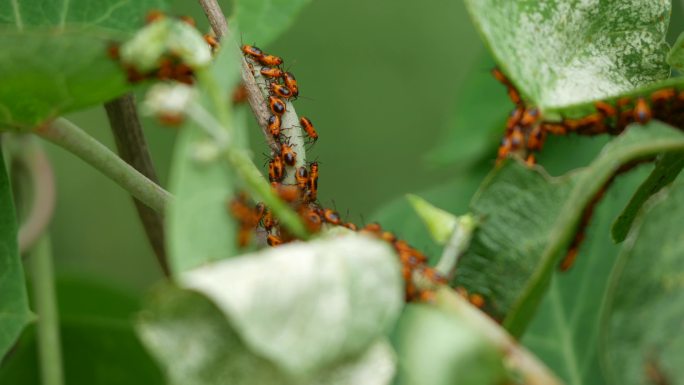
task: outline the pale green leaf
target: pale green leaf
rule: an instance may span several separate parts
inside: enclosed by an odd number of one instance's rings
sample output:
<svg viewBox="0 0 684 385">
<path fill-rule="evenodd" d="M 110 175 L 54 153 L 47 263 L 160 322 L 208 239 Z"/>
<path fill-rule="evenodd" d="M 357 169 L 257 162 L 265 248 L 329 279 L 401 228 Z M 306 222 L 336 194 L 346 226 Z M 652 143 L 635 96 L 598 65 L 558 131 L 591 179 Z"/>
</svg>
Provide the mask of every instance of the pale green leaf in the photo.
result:
<svg viewBox="0 0 684 385">
<path fill-rule="evenodd" d="M 669 52 L 667 58 L 667 62 L 674 68 L 681 71 L 684 70 L 684 33 L 679 35 L 679 36 Z"/>
<path fill-rule="evenodd" d="M 547 111 L 614 96 L 668 77 L 669 67 L 665 61 L 668 50 L 665 40 L 671 9 L 671 2 L 667 0 L 637 0 L 628 2 L 621 0 L 591 1 L 567 0 L 514 1 L 504 0 L 466 0 L 473 20 L 500 66 L 530 102 Z"/>
<path fill-rule="evenodd" d="M 172 384 L 224 384 L 229 377 L 231 384 L 358 384 L 355 379 L 375 366 L 371 384 L 385 384 L 394 372 L 392 354 L 376 345 L 393 327 L 402 306 L 403 285 L 396 256 L 385 243 L 361 235 L 350 234 L 304 243 L 291 244 L 215 263 L 183 274 L 179 281 L 181 288 L 165 287 L 158 289 L 148 302 L 148 309 L 141 317 L 139 332 L 144 342 L 166 371 Z"/>
</svg>

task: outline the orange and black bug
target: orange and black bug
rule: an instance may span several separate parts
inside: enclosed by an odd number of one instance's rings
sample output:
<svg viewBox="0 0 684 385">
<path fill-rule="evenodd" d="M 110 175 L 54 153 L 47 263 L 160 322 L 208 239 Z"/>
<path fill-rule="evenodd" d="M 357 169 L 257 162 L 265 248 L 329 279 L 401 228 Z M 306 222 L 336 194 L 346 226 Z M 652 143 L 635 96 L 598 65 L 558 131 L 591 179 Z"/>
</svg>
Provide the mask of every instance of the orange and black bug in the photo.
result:
<svg viewBox="0 0 684 385">
<path fill-rule="evenodd" d="M 677 94 L 675 89 L 668 88 L 668 89 L 659 90 L 652 93 L 650 98 L 653 103 L 660 103 L 668 101 L 674 99 Z"/>
<path fill-rule="evenodd" d="M 322 224 L 322 220 L 320 215 L 314 210 L 307 208 L 301 211 L 300 214 L 304 220 L 305 224 L 310 231 L 314 233 L 320 231 Z"/>
<path fill-rule="evenodd" d="M 196 23 L 194 19 L 192 17 L 188 16 L 180 16 L 179 19 L 180 20 L 185 23 L 193 27 L 196 27 Z"/>
<path fill-rule="evenodd" d="M 343 225 L 343 226 L 353 231 L 357 231 L 358 229 L 357 225 L 353 223 L 349 222 L 348 222 Z"/>
<path fill-rule="evenodd" d="M 157 10 L 152 10 L 147 13 L 145 20 L 146 24 L 150 24 L 154 22 L 162 19 L 166 17 L 166 16 L 163 11 Z"/>
<path fill-rule="evenodd" d="M 283 115 L 286 110 L 286 106 L 284 101 L 281 99 L 273 96 L 269 96 L 269 105 L 270 109 L 273 113 L 274 114 L 279 116 Z"/>
<path fill-rule="evenodd" d="M 501 160 L 508 156 L 508 155 L 512 149 L 511 140 L 509 137 L 503 137 L 502 140 L 498 150 L 497 159 Z"/>
<path fill-rule="evenodd" d="M 247 45 L 243 45 L 241 49 L 244 54 L 252 57 L 258 60 L 260 60 L 258 59 L 264 56 L 264 55 L 262 50 L 255 46 Z"/>
<path fill-rule="evenodd" d="M 616 116 L 617 112 L 616 108 L 611 105 L 607 103 L 602 101 L 599 101 L 595 103 L 595 107 L 597 111 L 601 114 L 606 117 L 612 117 Z"/>
<path fill-rule="evenodd" d="M 294 166 L 294 165 L 296 161 L 296 155 L 297 155 L 288 144 L 282 142 L 281 147 L 281 155 L 284 162 L 286 164 L 289 166 Z"/>
<path fill-rule="evenodd" d="M 183 63 L 178 63 L 173 69 L 173 79 L 178 82 L 190 85 L 194 84 L 193 70 L 188 65 Z"/>
<path fill-rule="evenodd" d="M 219 48 L 220 45 L 216 37 L 210 34 L 205 34 L 203 37 L 206 43 L 211 47 L 213 53 L 215 51 Z"/>
<path fill-rule="evenodd" d="M 469 295 L 468 299 L 471 304 L 478 308 L 483 308 L 485 304 L 485 300 L 484 299 L 481 295 L 477 294 L 473 294 Z"/>
<path fill-rule="evenodd" d="M 280 97 L 287 99 L 291 98 L 293 96 L 291 91 L 290 90 L 290 89 L 283 85 L 274 82 L 269 85 L 269 87 L 270 91 L 274 94 Z"/>
<path fill-rule="evenodd" d="M 297 97 L 299 93 L 298 85 L 296 79 L 292 73 L 290 72 L 284 72 L 282 75 L 285 85 L 289 88 L 291 92 L 294 97 Z"/>
<path fill-rule="evenodd" d="M 520 121 L 520 125 L 521 124 L 524 126 L 529 126 L 535 123 L 539 117 L 539 110 L 536 108 L 532 108 L 525 110 Z"/>
<path fill-rule="evenodd" d="M 370 232 L 375 234 L 379 234 L 382 230 L 382 228 L 380 224 L 376 222 L 372 222 L 374 223 L 370 223 L 364 226 L 362 230 L 365 231 Z"/>
<path fill-rule="evenodd" d="M 331 209 L 330 209 L 325 208 L 323 212 L 323 217 L 325 221 L 331 224 L 336 225 L 340 225 L 342 222 L 341 218 L 338 212 Z"/>
<path fill-rule="evenodd" d="M 282 180 L 284 176 L 284 167 L 283 160 L 280 156 L 276 154 L 273 159 L 269 163 L 269 180 L 272 182 L 276 182 Z"/>
<path fill-rule="evenodd" d="M 300 117 L 300 124 L 301 126 L 310 138 L 315 142 L 318 138 L 318 134 L 313 125 L 310 119 L 309 119 L 305 117 Z"/>
<path fill-rule="evenodd" d="M 278 236 L 271 234 L 270 233 L 267 237 L 267 244 L 272 247 L 278 246 L 282 244 L 283 242 L 283 240 Z"/>
<path fill-rule="evenodd" d="M 314 201 L 317 199 L 318 177 L 318 162 L 313 162 L 310 166 L 309 175 L 308 188 L 309 190 L 308 195 L 310 201 Z"/>
<path fill-rule="evenodd" d="M 543 125 L 539 124 L 539 125 L 534 126 L 529 134 L 527 144 L 527 148 L 533 151 L 537 151 L 541 150 L 546 139 L 547 133 Z"/>
<path fill-rule="evenodd" d="M 523 108 L 518 107 L 512 111 L 508 119 L 507 120 L 506 127 L 506 131 L 507 133 L 513 130 L 514 127 L 519 124 L 524 112 Z"/>
<path fill-rule="evenodd" d="M 248 98 L 248 92 L 244 84 L 240 84 L 233 90 L 232 99 L 233 104 L 238 104 L 246 102 Z"/>
<path fill-rule="evenodd" d="M 272 136 L 278 138 L 276 137 L 280 136 L 281 130 L 281 120 L 280 116 L 276 115 L 272 115 L 268 118 L 267 122 L 268 126 L 267 126 L 269 131 Z"/>
<path fill-rule="evenodd" d="M 255 217 L 255 223 L 259 223 L 262 219 L 266 211 L 266 207 L 264 203 L 260 202 L 255 205 L 254 211 Z"/>
<path fill-rule="evenodd" d="M 384 231 L 380 236 L 381 239 L 387 242 L 392 243 L 396 241 L 397 239 L 397 238 L 392 232 L 388 231 Z"/>
<path fill-rule="evenodd" d="M 262 67 L 260 71 L 261 75 L 265 77 L 272 78 L 279 78 L 283 76 L 283 72 L 280 68 L 276 68 Z"/>
<path fill-rule="evenodd" d="M 507 77 L 497 68 L 492 69 L 492 73 L 496 80 L 497 80 L 505 86 L 507 87 L 509 97 L 514 104 L 519 105 L 521 104 L 522 100 L 519 93 Z"/>
<path fill-rule="evenodd" d="M 110 58 L 114 60 L 119 60 L 120 58 L 120 47 L 119 43 L 113 42 L 108 45 L 107 49 L 107 53 Z"/>
<path fill-rule="evenodd" d="M 309 179 L 309 173 L 306 167 L 303 166 L 298 168 L 295 174 L 295 178 L 297 185 L 300 190 L 302 190 L 306 189 L 307 183 Z"/>
<path fill-rule="evenodd" d="M 644 98 L 638 98 L 635 105 L 634 110 L 634 120 L 639 123 L 645 124 L 652 119 L 652 113 L 650 107 Z"/>
<path fill-rule="evenodd" d="M 274 55 L 263 55 L 263 52 L 261 57 L 253 56 L 263 65 L 271 67 L 275 67 L 280 66 L 283 62 L 282 58 L 279 57 Z"/>
<path fill-rule="evenodd" d="M 272 186 L 279 197 L 283 200 L 287 202 L 294 202 L 298 200 L 301 195 L 300 191 L 297 186 L 291 185 L 284 185 L 277 182 L 272 182 Z"/>
<path fill-rule="evenodd" d="M 263 216 L 262 219 L 262 224 L 264 228 L 266 231 L 270 231 L 271 229 L 277 225 L 277 223 L 272 214 L 271 211 L 266 211 Z"/>
</svg>

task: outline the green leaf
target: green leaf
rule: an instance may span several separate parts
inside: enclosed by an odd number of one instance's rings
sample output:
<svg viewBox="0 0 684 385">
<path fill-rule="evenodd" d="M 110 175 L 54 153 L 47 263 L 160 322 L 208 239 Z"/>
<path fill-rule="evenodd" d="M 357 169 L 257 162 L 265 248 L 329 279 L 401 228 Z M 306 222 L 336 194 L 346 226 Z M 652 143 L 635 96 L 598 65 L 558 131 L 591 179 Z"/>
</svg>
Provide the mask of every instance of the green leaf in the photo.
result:
<svg viewBox="0 0 684 385">
<path fill-rule="evenodd" d="M 669 52 L 667 58 L 667 63 L 677 70 L 684 70 L 684 33 L 679 35 L 679 36 Z"/>
<path fill-rule="evenodd" d="M 188 125 L 178 135 L 171 168 L 169 190 L 175 196 L 166 214 L 167 240 L 171 270 L 176 274 L 206 263 L 232 257 L 236 252 L 236 241 L 237 225 L 228 210 L 226 205 L 233 196 L 234 187 L 231 170 L 222 162 L 208 162 L 200 160 L 196 155 L 203 145 L 212 145 L 201 130 L 193 125 Z"/>
<path fill-rule="evenodd" d="M 609 0 L 598 2 L 575 0 L 512 1 L 504 0 L 467 0 L 466 2 L 473 20 L 500 66 L 529 101 L 545 110 L 552 110 L 617 95 L 668 77 L 670 69 L 665 61 L 668 50 L 665 40 L 671 9 L 671 1 L 639 0 L 635 1 Z"/>
<path fill-rule="evenodd" d="M 297 16 L 302 9 L 312 1 L 310 0 L 235 0 L 234 14 L 232 21 L 236 22 L 238 27 L 242 34 L 241 38 L 245 43 L 250 44 L 254 43 L 260 46 L 266 46 L 293 24 Z"/>
<path fill-rule="evenodd" d="M 166 224 L 169 234 L 167 239 L 171 269 L 177 273 L 196 267 L 202 264 L 227 258 L 236 254 L 236 243 L 237 225 L 228 210 L 226 205 L 235 195 L 234 175 L 223 159 L 215 156 L 219 151 L 206 134 L 196 124 L 187 124 L 178 136 L 170 173 L 170 192 L 174 194 L 175 198 L 168 210 Z M 219 108 L 230 116 L 232 110 L 227 100 L 228 90 L 232 89 L 239 76 L 238 57 L 234 50 L 223 49 L 210 69 L 218 82 L 205 86 L 202 82 L 200 88 L 201 106 L 208 112 L 216 113 Z M 239 136 L 244 127 L 236 126 L 245 121 L 233 118 L 226 120 L 234 124 L 233 130 Z M 208 150 L 210 155 L 208 159 L 202 153 Z"/>
<path fill-rule="evenodd" d="M 161 372 L 138 340 L 130 318 L 139 308 L 137 301 L 128 295 L 93 282 L 74 279 L 58 279 L 57 290 L 60 319 L 60 333 L 64 363 L 65 383 L 72 385 L 104 385 L 133 384 L 160 385 L 164 384 Z M 40 378 L 37 349 L 37 340 L 35 327 L 31 326 L 23 334 L 16 347 L 7 357 L 0 367 L 0 384 L 31 385 L 40 384 Z"/>
<path fill-rule="evenodd" d="M 93 2 L 86 0 L 36 1 L 0 0 L 0 44 L 3 48 L 0 54 L 0 115 L 0 129 L 26 130 L 65 113 L 107 101 L 128 91 L 131 87 L 126 81 L 124 71 L 107 54 L 107 48 L 110 43 L 121 40 L 124 33 L 142 24 L 145 12 L 151 8 L 164 8 L 164 0 L 149 0 L 133 1 L 105 0 Z"/>
<path fill-rule="evenodd" d="M 393 327 L 402 305 L 402 281 L 396 257 L 387 244 L 363 236 L 351 235 L 289 245 L 223 261 L 185 273 L 179 278 L 182 289 L 164 288 L 150 299 L 147 312 L 142 315 L 139 331 L 142 339 L 164 367 L 173 383 L 194 384 L 214 384 L 223 378 L 234 378 L 237 384 L 246 383 L 275 384 L 278 377 L 290 378 L 299 383 L 321 376 L 331 368 L 347 364 L 350 358 L 361 356 Z M 187 356 L 189 350 L 197 353 Z"/>
<path fill-rule="evenodd" d="M 603 376 L 599 366 L 598 353 L 598 340 L 599 318 L 609 275 L 619 251 L 619 247 L 613 243 L 608 235 L 612 221 L 628 201 L 630 194 L 648 174 L 648 169 L 643 167 L 617 179 L 611 190 L 599 204 L 587 230 L 587 238 L 581 248 L 576 262 L 570 271 L 554 275 L 544 299 L 522 340 L 525 345 L 569 385 L 604 384 Z"/>
<path fill-rule="evenodd" d="M 110 0 L 99 0 L 95 2 L 88 0 L 0 0 L 0 24 L 10 25 L 20 31 L 32 27 L 55 27 L 61 29 L 73 24 L 82 27 L 98 27 L 122 31 L 132 31 L 141 25 L 147 11 L 154 9 L 165 9 L 167 1 L 163 0 L 140 0 L 132 1 Z"/>
<path fill-rule="evenodd" d="M 476 330 L 455 315 L 432 306 L 410 304 L 406 308 L 400 320 L 397 331 L 397 347 L 401 370 L 398 383 L 404 385 L 495 385 L 507 383 L 508 376 L 503 364 L 502 352 L 492 344 Z"/>
<path fill-rule="evenodd" d="M 682 279 L 684 272 L 684 240 L 682 236 L 681 219 L 684 214 L 684 182 L 680 179 L 669 189 L 664 191 L 653 198 L 639 217 L 635 226 L 623 248 L 610 279 L 610 286 L 602 319 L 601 334 L 601 358 L 608 384 L 642 384 L 646 383 L 681 384 L 684 373 L 680 364 L 684 351 L 684 339 L 681 334 L 684 313 L 679 305 L 684 297 Z M 661 382 L 654 379 L 658 374 L 664 378 Z"/>
<path fill-rule="evenodd" d="M 684 166 L 684 153 L 680 152 L 665 154 L 659 159 L 654 170 L 647 179 L 643 182 L 618 218 L 615 221 L 612 228 L 612 237 L 616 242 L 620 242 L 624 241 L 640 209 L 648 199 L 674 180 L 679 174 Z"/>
<path fill-rule="evenodd" d="M 633 126 L 623 135 L 609 143 L 594 162 L 586 168 L 559 178 L 552 178 L 537 169 L 530 169 L 517 162 L 508 162 L 493 172 L 484 183 L 472 203 L 470 212 L 483 218 L 469 252 L 462 258 L 456 278 L 456 282 L 475 292 L 483 294 L 489 304 L 487 310 L 496 317 L 505 317 L 504 326 L 514 335 L 519 336 L 526 327 L 546 289 L 559 257 L 564 253 L 572 239 L 585 207 L 619 168 L 630 162 L 670 151 L 681 151 L 684 147 L 684 136 L 681 132 L 657 122 L 644 126 Z"/>
<path fill-rule="evenodd" d="M 2 299 L 0 303 L 0 361 L 13 345 L 23 329 L 32 318 L 28 303 L 28 299 L 24 275 L 17 244 L 17 226 L 11 190 L 2 152 L 2 148 L 0 145 L 0 291 Z"/>
<path fill-rule="evenodd" d="M 122 69 L 106 55 L 107 45 L 113 35 L 89 34 L 69 31 L 57 32 L 44 30 L 19 33 L 11 32 L 0 34 L 0 44 L 3 48 L 0 54 L 0 105 L 0 127 L 18 129 L 30 129 L 46 120 L 54 118 L 63 113 L 96 104 L 126 92 L 129 88 Z"/>
</svg>

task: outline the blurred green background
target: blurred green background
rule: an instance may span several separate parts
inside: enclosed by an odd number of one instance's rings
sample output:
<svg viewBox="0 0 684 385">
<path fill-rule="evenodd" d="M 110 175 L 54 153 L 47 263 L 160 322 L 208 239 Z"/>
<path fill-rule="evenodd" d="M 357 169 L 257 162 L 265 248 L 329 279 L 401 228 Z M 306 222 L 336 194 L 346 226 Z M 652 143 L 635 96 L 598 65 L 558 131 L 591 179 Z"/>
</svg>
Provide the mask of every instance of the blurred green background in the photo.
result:
<svg viewBox="0 0 684 385">
<path fill-rule="evenodd" d="M 335 207 L 350 220 L 357 222 L 369 221 L 378 209 L 410 192 L 431 191 L 450 201 L 447 208 L 463 211 L 485 172 L 493 165 L 497 135 L 491 135 L 492 122 L 499 122 L 512 105 L 505 102 L 505 90 L 488 75 L 492 65 L 462 3 L 458 1 L 432 0 L 418 2 L 409 0 L 330 0 L 314 1 L 302 12 L 293 26 L 272 44 L 260 48 L 281 56 L 299 81 L 302 96 L 296 103 L 297 113 L 311 118 L 322 137 L 307 155 L 321 164 L 319 200 L 325 205 Z M 52 237 L 58 273 L 67 276 L 85 276 L 135 293 L 140 292 L 159 279 L 160 275 L 129 196 L 123 190 L 75 157 L 51 145 L 47 145 L 57 175 L 58 189 L 57 211 L 52 226 Z M 173 129 L 158 126 L 152 119 L 145 119 L 144 124 L 151 151 L 163 184 L 166 180 L 175 134 Z M 549 142 L 549 147 L 560 146 L 572 151 L 573 156 L 556 162 L 541 160 L 554 173 L 585 164 L 603 140 L 565 138 Z M 99 107 L 68 116 L 110 147 L 113 143 L 103 108 Z M 484 145 L 479 163 L 471 164 L 459 159 L 451 163 L 434 161 L 454 154 L 471 151 L 474 141 Z M 207 25 L 201 10 L 194 2 L 177 0 L 173 12 L 193 15 L 202 29 Z M 414 217 L 381 215 L 390 229 L 408 226 L 401 221 L 416 221 L 407 227 L 421 227 Z M 259 132 L 254 125 L 252 139 L 256 163 L 263 164 L 265 148 Z M 682 30 L 681 4 L 675 1 L 670 41 Z M 479 108 L 482 112 L 465 127 L 455 114 L 464 110 Z M 229 13 L 231 2 L 222 2 Z"/>
</svg>

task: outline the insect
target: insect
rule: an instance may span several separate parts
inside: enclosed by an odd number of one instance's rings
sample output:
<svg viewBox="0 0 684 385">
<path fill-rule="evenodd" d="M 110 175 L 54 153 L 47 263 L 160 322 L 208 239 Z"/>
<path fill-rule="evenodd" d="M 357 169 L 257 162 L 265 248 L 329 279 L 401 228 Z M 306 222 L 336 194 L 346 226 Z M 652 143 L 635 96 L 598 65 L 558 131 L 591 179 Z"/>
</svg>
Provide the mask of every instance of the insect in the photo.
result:
<svg viewBox="0 0 684 385">
<path fill-rule="evenodd" d="M 219 49 L 220 45 L 217 39 L 213 35 L 209 34 L 205 34 L 203 37 L 205 41 L 210 47 L 212 51 L 213 52 L 214 52 Z"/>
<path fill-rule="evenodd" d="M 507 87 L 509 97 L 514 104 L 520 105 L 522 101 L 520 94 L 507 77 L 503 73 L 502 71 L 497 68 L 492 69 L 492 73 L 496 80 L 503 84 L 503 85 Z"/>
<path fill-rule="evenodd" d="M 343 225 L 343 226 L 353 231 L 357 231 L 358 229 L 357 225 L 353 223 L 349 222 L 348 222 Z"/>
<path fill-rule="evenodd" d="M 284 101 L 281 99 L 273 96 L 269 96 L 269 106 L 273 114 L 280 116 L 283 115 L 286 110 L 286 106 Z"/>
<path fill-rule="evenodd" d="M 305 117 L 300 117 L 300 124 L 301 126 L 310 138 L 315 142 L 316 142 L 318 138 L 318 134 L 313 125 L 310 119 L 309 119 Z"/>
<path fill-rule="evenodd" d="M 293 97 L 297 97 L 299 93 L 298 85 L 296 80 L 294 76 L 291 72 L 284 72 L 282 75 L 285 84 L 290 90 L 293 96 Z"/>
<path fill-rule="evenodd" d="M 297 186 L 291 185 L 284 185 L 277 182 L 272 182 L 272 186 L 276 192 L 279 197 L 283 200 L 287 202 L 292 202 L 297 201 L 300 197 L 300 191 Z"/>
<path fill-rule="evenodd" d="M 484 299 L 481 295 L 474 293 L 469 295 L 468 299 L 471 304 L 478 308 L 483 308 L 485 304 L 485 300 Z"/>
<path fill-rule="evenodd" d="M 637 99 L 634 109 L 634 120 L 639 123 L 646 124 L 652 117 L 652 113 L 650 108 L 645 99 L 641 97 Z"/>
<path fill-rule="evenodd" d="M 617 112 L 616 108 L 611 105 L 607 103 L 602 101 L 599 101 L 595 103 L 595 107 L 597 111 L 605 117 L 612 117 L 616 116 Z"/>
<path fill-rule="evenodd" d="M 257 47 L 255 46 L 247 45 L 243 45 L 241 49 L 244 54 L 252 57 L 258 60 L 264 56 L 263 51 Z"/>
<path fill-rule="evenodd" d="M 298 168 L 295 174 L 295 178 L 297 185 L 300 190 L 302 190 L 306 189 L 307 183 L 309 179 L 309 173 L 306 167 L 303 166 Z"/>
<path fill-rule="evenodd" d="M 194 19 L 192 17 L 188 16 L 179 16 L 179 20 L 193 27 L 196 27 L 196 23 Z"/>
<path fill-rule="evenodd" d="M 318 162 L 314 162 L 310 164 L 308 187 L 309 190 L 308 195 L 310 201 L 314 201 L 317 199 L 318 177 Z"/>
<path fill-rule="evenodd" d="M 533 127 L 528 137 L 527 148 L 533 151 L 537 151 L 541 150 L 545 141 L 547 133 L 541 124 Z"/>
<path fill-rule="evenodd" d="M 267 126 L 270 133 L 273 137 L 277 137 L 280 136 L 281 132 L 281 120 L 280 116 L 276 115 L 272 115 L 268 118 L 267 122 Z"/>
<path fill-rule="evenodd" d="M 282 142 L 281 147 L 281 156 L 285 164 L 289 166 L 294 166 L 294 165 L 296 161 L 296 155 L 297 155 L 288 144 Z"/>
<path fill-rule="evenodd" d="M 266 231 L 270 231 L 271 229 L 277 225 L 277 223 L 272 214 L 271 211 L 266 211 L 263 216 L 262 219 L 262 224 L 264 228 Z"/>
<path fill-rule="evenodd" d="M 272 247 L 278 246 L 282 244 L 284 242 L 283 241 L 280 237 L 273 234 L 269 234 L 267 237 L 267 244 Z"/>
<path fill-rule="evenodd" d="M 269 163 L 269 181 L 273 182 L 282 180 L 284 176 L 284 166 L 283 161 L 280 155 L 275 155 L 273 159 Z"/>
<path fill-rule="evenodd" d="M 262 67 L 260 71 L 261 75 L 265 77 L 272 78 L 279 78 L 283 76 L 283 72 L 280 68 L 276 68 Z"/>
<path fill-rule="evenodd" d="M 269 87 L 270 91 L 274 94 L 280 97 L 287 99 L 293 96 L 292 93 L 289 88 L 283 85 L 274 82 L 269 85 Z"/>
<path fill-rule="evenodd" d="M 320 215 L 314 210 L 308 208 L 301 211 L 301 215 L 304 220 L 305 224 L 310 231 L 314 233 L 320 231 L 322 224 L 322 220 Z"/>
<path fill-rule="evenodd" d="M 325 221 L 334 225 L 339 225 L 343 222 L 342 221 L 338 212 L 331 209 L 329 209 L 325 208 L 323 212 L 323 217 Z"/>
<path fill-rule="evenodd" d="M 166 16 L 162 11 L 158 10 L 152 10 L 147 13 L 147 14 L 145 18 L 145 22 L 146 24 L 150 24 L 154 22 L 162 19 L 166 17 Z"/>
<path fill-rule="evenodd" d="M 265 55 L 261 54 L 263 55 L 259 57 L 254 57 L 263 65 L 271 67 L 275 67 L 281 65 L 283 62 L 282 58 L 279 57 L 274 55 Z"/>
<path fill-rule="evenodd" d="M 529 126 L 535 123 L 536 121 L 539 117 L 539 110 L 536 108 L 532 108 L 524 111 L 520 120 L 520 124 L 524 126 Z"/>
</svg>

